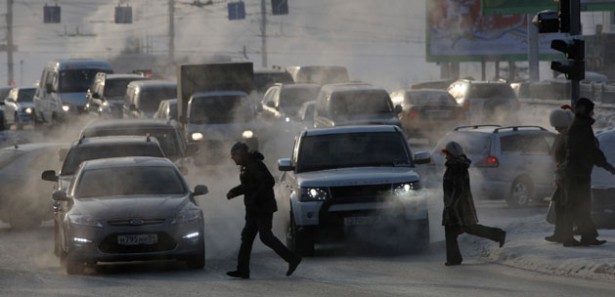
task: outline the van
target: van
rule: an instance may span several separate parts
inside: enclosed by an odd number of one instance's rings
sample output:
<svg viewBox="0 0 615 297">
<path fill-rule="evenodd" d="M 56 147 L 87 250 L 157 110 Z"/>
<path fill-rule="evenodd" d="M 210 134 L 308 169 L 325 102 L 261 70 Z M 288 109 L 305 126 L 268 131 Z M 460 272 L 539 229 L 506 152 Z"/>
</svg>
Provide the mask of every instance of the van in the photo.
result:
<svg viewBox="0 0 615 297">
<path fill-rule="evenodd" d="M 110 62 L 104 60 L 82 59 L 68 59 L 64 60 L 51 60 L 44 68 L 36 92 L 33 99 L 35 108 L 34 119 L 36 124 L 60 122 L 64 121 L 71 115 L 76 115 L 85 113 L 85 107 L 87 102 L 86 95 L 87 90 L 92 84 L 98 72 L 113 73 L 113 69 Z"/>
<path fill-rule="evenodd" d="M 177 98 L 177 84 L 174 82 L 162 80 L 144 80 L 140 81 L 133 81 L 128 84 L 126 91 L 123 109 L 123 118 L 152 118 L 158 109 L 161 101 L 164 100 Z"/>
</svg>

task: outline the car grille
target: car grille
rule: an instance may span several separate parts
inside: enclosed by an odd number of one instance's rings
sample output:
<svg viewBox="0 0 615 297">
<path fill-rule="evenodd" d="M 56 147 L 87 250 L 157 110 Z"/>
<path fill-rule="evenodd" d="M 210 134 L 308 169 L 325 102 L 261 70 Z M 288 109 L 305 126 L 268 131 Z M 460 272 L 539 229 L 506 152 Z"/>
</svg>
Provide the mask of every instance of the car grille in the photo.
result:
<svg viewBox="0 0 615 297">
<path fill-rule="evenodd" d="M 156 218 L 152 219 L 123 219 L 111 220 L 107 221 L 108 224 L 112 226 L 136 226 L 151 225 L 162 224 L 166 221 L 165 220 L 164 218 Z"/>
<path fill-rule="evenodd" d="M 126 245 L 128 246 L 118 244 L 118 235 L 122 234 L 112 234 L 108 236 L 103 240 L 99 246 L 100 251 L 106 253 L 138 253 L 159 252 L 168 251 L 174 249 L 177 245 L 174 239 L 166 233 L 162 232 L 157 233 L 158 238 L 158 242 L 155 244 L 147 245 L 143 244 L 139 245 Z"/>
<path fill-rule="evenodd" d="M 331 194 L 331 202 L 334 204 L 363 203 L 368 202 L 383 202 L 391 192 L 391 184 L 380 184 L 378 185 L 369 185 L 353 186 L 333 187 L 330 188 Z"/>
</svg>

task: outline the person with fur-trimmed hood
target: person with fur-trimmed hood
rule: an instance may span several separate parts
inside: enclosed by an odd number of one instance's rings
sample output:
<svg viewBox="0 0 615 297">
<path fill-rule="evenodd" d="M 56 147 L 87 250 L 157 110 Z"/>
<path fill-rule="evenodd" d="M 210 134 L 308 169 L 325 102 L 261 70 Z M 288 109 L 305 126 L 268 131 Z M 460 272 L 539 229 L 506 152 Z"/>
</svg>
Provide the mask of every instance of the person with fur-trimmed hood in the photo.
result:
<svg viewBox="0 0 615 297">
<path fill-rule="evenodd" d="M 567 148 L 564 169 L 567 199 L 566 206 L 567 219 L 562 229 L 564 236 L 563 246 L 594 245 L 604 244 L 607 240 L 599 240 L 596 227 L 591 216 L 591 174 L 594 166 L 600 166 L 615 175 L 615 168 L 607 160 L 599 145 L 598 141 L 594 135 L 592 126 L 595 121 L 593 117 L 594 111 L 594 103 L 587 98 L 582 97 L 578 99 L 574 107 L 575 116 L 568 130 Z M 573 228 L 575 224 L 581 236 L 580 242 L 573 238 Z"/>
<path fill-rule="evenodd" d="M 466 156 L 460 144 L 451 140 L 442 150 L 446 157 L 445 165 L 446 169 L 443 178 L 444 206 L 442 223 L 445 228 L 446 254 L 446 259 L 445 266 L 451 266 L 460 265 L 463 259 L 458 246 L 457 237 L 464 232 L 473 235 L 489 239 L 498 242 L 500 247 L 504 245 L 506 234 L 504 230 L 497 228 L 489 227 L 478 224 L 478 219 L 472 196 L 468 168 L 472 162 Z"/>
<path fill-rule="evenodd" d="M 229 276 L 248 279 L 250 275 L 249 265 L 252 246 L 255 238 L 258 233 L 262 242 L 273 250 L 288 263 L 288 269 L 285 275 L 290 276 L 295 270 L 301 261 L 301 257 L 290 250 L 276 238 L 272 231 L 273 213 L 278 211 L 273 189 L 275 181 L 269 170 L 263 162 L 264 157 L 259 151 L 250 151 L 246 143 L 238 142 L 231 147 L 231 157 L 236 164 L 240 166 L 240 180 L 241 184 L 229 190 L 226 196 L 228 200 L 244 194 L 244 203 L 246 211 L 245 218 L 245 224 L 241 234 L 241 244 L 238 257 L 237 270 L 226 272 Z"/>
</svg>

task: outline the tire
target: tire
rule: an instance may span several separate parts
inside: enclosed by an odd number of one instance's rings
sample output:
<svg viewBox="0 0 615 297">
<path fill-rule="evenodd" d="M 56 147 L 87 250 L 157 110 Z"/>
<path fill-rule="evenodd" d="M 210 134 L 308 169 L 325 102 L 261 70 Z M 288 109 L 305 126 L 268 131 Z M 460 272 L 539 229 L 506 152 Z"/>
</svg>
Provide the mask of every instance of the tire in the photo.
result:
<svg viewBox="0 0 615 297">
<path fill-rule="evenodd" d="M 510 194 L 506 201 L 509 207 L 513 208 L 524 207 L 529 206 L 533 196 L 533 186 L 530 180 L 526 178 L 517 178 L 513 183 L 511 187 Z"/>
<path fill-rule="evenodd" d="M 83 274 L 85 269 L 84 261 L 80 260 L 79 259 L 75 257 L 69 252 L 69 253 L 64 254 L 61 258 L 61 260 L 67 274 L 72 275 L 76 275 Z"/>
<path fill-rule="evenodd" d="M 309 232 L 300 230 L 296 224 L 291 209 L 291 216 L 290 214 L 291 221 L 287 233 L 287 246 L 294 252 L 304 257 L 307 256 L 313 256 L 314 252 L 314 243 L 313 236 Z"/>
<path fill-rule="evenodd" d="M 202 250 L 195 254 L 185 259 L 186 266 L 190 269 L 203 269 L 205 266 L 205 249 L 204 244 L 200 244 L 203 246 Z"/>
</svg>

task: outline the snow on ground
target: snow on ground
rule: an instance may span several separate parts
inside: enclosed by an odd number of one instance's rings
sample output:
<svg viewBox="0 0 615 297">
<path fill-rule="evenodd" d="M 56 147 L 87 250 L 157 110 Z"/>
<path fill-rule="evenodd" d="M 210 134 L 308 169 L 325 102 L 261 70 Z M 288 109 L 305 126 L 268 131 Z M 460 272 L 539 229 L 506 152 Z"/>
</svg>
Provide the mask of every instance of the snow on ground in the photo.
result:
<svg viewBox="0 0 615 297">
<path fill-rule="evenodd" d="M 510 222 L 499 226 L 507 231 L 506 243 L 503 248 L 498 248 L 497 244 L 477 237 L 466 235 L 460 236 L 459 241 L 465 260 L 472 260 L 471 256 L 479 256 L 483 259 L 501 264 L 523 269 L 550 274 L 579 277 L 591 279 L 615 280 L 615 230 L 599 229 L 600 239 L 606 239 L 607 243 L 600 246 L 562 247 L 562 245 L 546 241 L 544 237 L 552 234 L 553 226 L 545 221 L 543 214 L 526 218 L 522 221 Z"/>
</svg>

